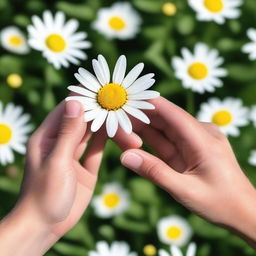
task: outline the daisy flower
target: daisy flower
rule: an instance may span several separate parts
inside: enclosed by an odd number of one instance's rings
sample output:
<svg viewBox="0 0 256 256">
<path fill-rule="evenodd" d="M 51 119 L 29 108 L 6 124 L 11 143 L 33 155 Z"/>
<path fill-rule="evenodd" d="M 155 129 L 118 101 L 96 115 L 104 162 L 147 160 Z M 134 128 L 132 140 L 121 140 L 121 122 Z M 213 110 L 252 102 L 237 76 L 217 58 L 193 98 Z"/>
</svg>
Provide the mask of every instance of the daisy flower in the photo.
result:
<svg viewBox="0 0 256 256">
<path fill-rule="evenodd" d="M 25 144 L 27 142 L 28 136 L 27 134 L 32 130 L 32 126 L 27 124 L 30 118 L 29 114 L 22 114 L 23 110 L 22 107 L 16 106 L 12 103 L 6 104 L 5 110 L 1 101 L 0 104 L 0 164 L 5 165 L 14 162 L 14 156 L 13 151 L 16 151 L 21 154 L 25 154 L 26 151 Z"/>
<path fill-rule="evenodd" d="M 160 251 L 159 249 L 159 256 L 182 256 L 183 254 L 180 248 L 174 245 L 173 244 L 170 248 L 170 250 L 171 254 L 167 252 L 166 251 L 161 249 Z M 196 254 L 196 244 L 194 243 L 190 243 L 187 249 L 186 256 L 195 256 Z"/>
<path fill-rule="evenodd" d="M 159 239 L 162 243 L 179 246 L 182 246 L 186 244 L 190 239 L 192 235 L 192 231 L 191 228 L 185 219 L 182 218 L 174 215 L 175 216 L 171 216 L 160 219 L 157 225 L 157 232 Z"/>
<path fill-rule="evenodd" d="M 249 55 L 249 59 L 252 60 L 256 60 L 256 29 L 252 28 L 251 28 L 247 30 L 247 35 L 251 41 L 251 42 L 244 45 L 242 49 L 242 50 L 244 53 L 248 53 Z"/>
<path fill-rule="evenodd" d="M 94 197 L 92 201 L 92 205 L 94 209 L 97 216 L 103 218 L 107 218 L 115 216 L 121 214 L 128 208 L 130 203 L 129 194 L 127 191 L 122 188 L 120 184 L 116 183 L 111 183 L 104 185 L 102 192 L 100 195 Z"/>
<path fill-rule="evenodd" d="M 84 39 L 88 36 L 85 32 L 76 32 L 79 24 L 77 20 L 73 19 L 65 22 L 65 16 L 63 12 L 57 12 L 55 16 L 49 11 L 45 11 L 43 14 L 43 19 L 41 19 L 37 16 L 33 16 L 32 19 L 33 25 L 28 25 L 29 38 L 28 42 L 31 47 L 41 52 L 48 62 L 53 64 L 56 69 L 58 69 L 62 66 L 64 67 L 68 67 L 70 63 L 78 65 L 80 63 L 78 59 L 82 59 L 83 60 L 87 58 L 87 54 L 82 51 L 82 49 L 88 49 L 92 44 Z"/>
<path fill-rule="evenodd" d="M 246 126 L 249 122 L 249 112 L 247 108 L 243 106 L 242 100 L 228 97 L 223 100 L 217 98 L 213 98 L 209 99 L 207 103 L 203 103 L 200 108 L 198 115 L 198 119 L 199 121 L 215 123 L 225 135 L 238 136 L 240 133 L 238 127 Z"/>
<path fill-rule="evenodd" d="M 175 71 L 175 76 L 182 81 L 183 88 L 190 88 L 192 91 L 200 93 L 209 92 L 214 92 L 216 87 L 222 87 L 223 83 L 219 78 L 227 75 L 227 71 L 223 68 L 218 67 L 224 62 L 223 57 L 219 57 L 219 52 L 215 49 L 209 49 L 208 46 L 202 43 L 197 43 L 195 46 L 194 53 L 192 53 L 186 48 L 181 49 L 182 57 L 173 57 L 172 64 Z"/>
<path fill-rule="evenodd" d="M 0 40 L 3 47 L 4 48 L 9 51 L 14 53 L 21 54 L 25 54 L 29 52 L 29 47 L 28 47 L 26 39 L 24 35 L 19 28 L 18 28 L 14 26 L 9 26 L 2 30 L 0 34 Z"/>
<path fill-rule="evenodd" d="M 244 0 L 188 0 L 189 5 L 194 9 L 197 14 L 197 19 L 201 21 L 213 21 L 219 24 L 223 24 L 225 23 L 225 19 L 234 19 L 239 17 L 241 12 L 238 8 L 242 5 L 243 1 Z"/>
<path fill-rule="evenodd" d="M 250 118 L 256 128 L 256 105 L 252 107 L 250 113 Z"/>
<path fill-rule="evenodd" d="M 133 252 L 130 252 L 130 248 L 128 244 L 125 242 L 121 242 L 115 241 L 110 245 L 108 245 L 108 243 L 104 241 L 101 241 L 96 243 L 96 251 L 89 251 L 89 252 L 88 256 L 129 256 L 137 256 L 137 253 Z"/>
<path fill-rule="evenodd" d="M 126 2 L 116 2 L 111 7 L 107 8 L 101 8 L 98 12 L 96 20 L 93 24 L 93 28 L 110 39 L 115 38 L 122 39 L 122 40 L 134 38 L 138 32 L 140 28 L 141 23 L 141 19 L 137 12 L 133 8 L 130 3 Z"/>
<path fill-rule="evenodd" d="M 106 129 L 109 137 L 113 137 L 116 133 L 119 124 L 126 133 L 130 134 L 132 131 L 132 124 L 126 112 L 145 123 L 149 124 L 151 120 L 139 109 L 154 109 L 153 105 L 145 101 L 159 96 L 160 95 L 157 91 L 148 90 L 155 82 L 153 78 L 154 74 L 151 73 L 138 78 L 143 69 L 144 65 L 143 63 L 137 64 L 125 77 L 126 67 L 126 57 L 122 55 L 118 59 L 113 72 L 112 81 L 110 81 L 110 73 L 108 65 L 105 59 L 102 55 L 99 55 L 97 61 L 95 58 L 92 62 L 94 71 L 97 77 L 97 78 L 85 69 L 79 67 L 78 71 L 75 75 L 76 79 L 86 88 L 77 87 L 79 86 L 69 86 L 68 89 L 74 92 L 83 95 L 81 96 L 71 96 L 66 98 L 66 100 L 76 100 L 81 102 L 84 106 L 85 114 L 84 118 L 86 122 L 93 120 L 91 127 L 92 132 L 96 132 L 102 125 L 106 119 Z"/>
<path fill-rule="evenodd" d="M 252 150 L 250 154 L 249 161 L 248 159 L 249 164 L 253 165 L 251 166 L 256 166 L 256 150 Z"/>
</svg>

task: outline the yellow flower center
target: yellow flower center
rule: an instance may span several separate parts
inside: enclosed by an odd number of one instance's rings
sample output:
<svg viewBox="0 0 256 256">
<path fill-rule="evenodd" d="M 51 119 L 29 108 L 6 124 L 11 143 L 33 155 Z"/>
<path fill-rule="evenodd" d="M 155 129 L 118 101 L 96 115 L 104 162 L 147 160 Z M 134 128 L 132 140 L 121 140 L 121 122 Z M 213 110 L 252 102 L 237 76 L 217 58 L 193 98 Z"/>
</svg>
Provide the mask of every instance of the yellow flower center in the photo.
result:
<svg viewBox="0 0 256 256">
<path fill-rule="evenodd" d="M 211 12 L 216 13 L 218 13 L 222 11 L 224 7 L 223 0 L 204 0 L 204 4 L 207 9 Z"/>
<path fill-rule="evenodd" d="M 231 123 L 232 121 L 232 115 L 229 111 L 225 110 L 221 110 L 217 112 L 213 115 L 212 120 L 212 122 L 219 126 L 225 126 Z"/>
<path fill-rule="evenodd" d="M 8 85 L 13 88 L 17 88 L 21 86 L 23 82 L 23 81 L 20 75 L 16 74 L 10 74 L 9 76 L 8 74 L 7 81 L 6 79 Z"/>
<path fill-rule="evenodd" d="M 203 79 L 207 76 L 208 72 L 208 69 L 206 65 L 200 62 L 196 62 L 192 64 L 191 64 L 188 69 L 188 72 L 191 77 L 197 80 L 199 80 Z"/>
<path fill-rule="evenodd" d="M 156 255 L 157 251 L 155 246 L 150 244 L 148 245 L 146 245 L 143 249 L 143 253 L 147 256 L 152 256 Z"/>
<path fill-rule="evenodd" d="M 119 31 L 124 29 L 126 27 L 126 23 L 125 22 L 122 18 L 117 16 L 114 16 L 110 18 L 108 22 L 109 22 L 109 26 L 114 30 L 115 30 Z"/>
<path fill-rule="evenodd" d="M 162 9 L 163 13 L 168 16 L 172 16 L 175 15 L 177 10 L 176 5 L 172 4 L 174 3 L 168 2 L 164 4 L 163 3 Z"/>
<path fill-rule="evenodd" d="M 9 39 L 9 43 L 13 46 L 18 46 L 22 45 L 23 41 L 21 37 L 17 36 L 11 36 Z"/>
<path fill-rule="evenodd" d="M 10 141 L 12 136 L 12 132 L 11 128 L 7 125 L 2 123 L 0 123 L 0 145 L 2 145 L 6 144 Z"/>
<path fill-rule="evenodd" d="M 119 205 L 120 201 L 120 199 L 119 195 L 118 195 L 114 193 L 110 193 L 106 194 L 103 198 L 103 201 L 104 205 L 108 207 L 109 208 L 113 208 Z"/>
<path fill-rule="evenodd" d="M 172 226 L 168 228 L 166 232 L 166 235 L 168 238 L 174 240 L 172 239 L 177 239 L 181 237 L 182 233 L 182 231 L 180 227 L 176 226 Z"/>
<path fill-rule="evenodd" d="M 63 37 L 57 34 L 52 34 L 48 36 L 45 41 L 46 44 L 49 49 L 55 52 L 62 52 L 66 47 L 66 42 Z"/>
<path fill-rule="evenodd" d="M 118 84 L 112 83 L 105 85 L 99 90 L 97 97 L 97 100 L 101 107 L 108 110 L 116 110 L 120 108 L 126 103 L 127 97 L 127 93 L 125 89 L 126 88 L 124 88 Z"/>
</svg>

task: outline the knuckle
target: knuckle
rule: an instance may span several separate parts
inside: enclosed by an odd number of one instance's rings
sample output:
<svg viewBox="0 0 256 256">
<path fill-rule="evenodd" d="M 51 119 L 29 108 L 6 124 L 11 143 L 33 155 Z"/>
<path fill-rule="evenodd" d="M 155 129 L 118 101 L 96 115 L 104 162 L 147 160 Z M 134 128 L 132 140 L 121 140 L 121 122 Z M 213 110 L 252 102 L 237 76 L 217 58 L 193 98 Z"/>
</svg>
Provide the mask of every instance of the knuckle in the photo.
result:
<svg viewBox="0 0 256 256">
<path fill-rule="evenodd" d="M 156 162 L 149 162 L 151 163 L 147 163 L 144 167 L 144 172 L 145 176 L 146 176 L 152 179 L 153 180 L 157 180 L 159 176 L 159 164 Z"/>
</svg>

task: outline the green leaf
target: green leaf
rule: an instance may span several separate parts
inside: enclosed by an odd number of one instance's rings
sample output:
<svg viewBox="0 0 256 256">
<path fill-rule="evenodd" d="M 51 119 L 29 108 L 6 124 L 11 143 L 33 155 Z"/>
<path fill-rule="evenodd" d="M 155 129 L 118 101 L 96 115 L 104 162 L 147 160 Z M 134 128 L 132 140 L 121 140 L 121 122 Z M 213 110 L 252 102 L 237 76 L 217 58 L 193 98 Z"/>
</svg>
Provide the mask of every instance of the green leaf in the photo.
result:
<svg viewBox="0 0 256 256">
<path fill-rule="evenodd" d="M 151 230 L 151 228 L 149 224 L 145 222 L 139 221 L 141 222 L 131 220 L 127 218 L 124 216 L 116 216 L 118 217 L 114 218 L 113 222 L 116 227 L 123 229 L 127 231 L 134 232 L 142 234 L 149 233 Z"/>
<path fill-rule="evenodd" d="M 78 256 L 87 255 L 88 251 L 83 247 L 76 245 L 71 244 L 62 242 L 59 242 L 55 244 L 53 248 L 58 252 L 64 255 L 70 256 L 70 255 L 74 256 Z"/>
<path fill-rule="evenodd" d="M 180 34 L 184 35 L 188 35 L 192 33 L 195 27 L 195 20 L 192 16 L 188 15 L 183 15 L 178 17 L 180 18 L 177 21 L 176 27 Z"/>
<path fill-rule="evenodd" d="M 94 12 L 90 7 L 85 4 L 75 4 L 68 2 L 58 2 L 57 4 L 57 8 L 61 10 L 71 17 L 76 18 L 83 20 L 92 20 L 94 17 Z"/>
<path fill-rule="evenodd" d="M 75 241 L 79 241 L 83 243 L 86 247 L 92 248 L 94 244 L 94 241 L 93 241 L 91 232 L 88 229 L 87 225 L 83 219 L 81 219 L 75 226 L 74 228 L 70 230 L 66 235 L 65 233 L 65 238 L 67 238 Z"/>
<path fill-rule="evenodd" d="M 256 65 L 254 64 L 247 65 L 245 64 L 228 64 L 227 67 L 229 74 L 229 76 L 238 81 L 243 82 L 255 81 L 256 79 L 256 71 L 255 73 Z"/>
<path fill-rule="evenodd" d="M 43 100 L 42 104 L 45 110 L 49 111 L 53 109 L 55 107 L 56 103 L 55 97 L 51 89 L 47 88 L 49 89 L 46 89 L 44 94 L 43 96 Z"/>
<path fill-rule="evenodd" d="M 190 223 L 195 233 L 196 234 L 205 238 L 213 239 L 226 239 L 228 235 L 229 237 L 229 232 L 223 228 L 216 226 L 207 222 L 201 218 L 195 215 L 192 215 L 189 219 L 189 223 Z"/>
<path fill-rule="evenodd" d="M 137 201 L 143 203 L 150 203 L 150 204 L 159 202 L 158 201 L 158 198 L 156 193 L 156 189 L 154 185 L 150 182 L 141 178 L 133 178 L 129 183 L 129 185 L 128 185 L 132 194 L 132 197 Z"/>
<path fill-rule="evenodd" d="M 163 1 L 159 0 L 134 0 L 134 5 L 140 10 L 151 13 L 157 13 L 161 12 L 162 4 L 163 6 Z"/>
<path fill-rule="evenodd" d="M 3 55 L 0 59 L 0 75 L 6 76 L 10 74 L 11 73 L 21 73 L 22 69 L 22 59 L 20 58 L 9 55 Z"/>
</svg>

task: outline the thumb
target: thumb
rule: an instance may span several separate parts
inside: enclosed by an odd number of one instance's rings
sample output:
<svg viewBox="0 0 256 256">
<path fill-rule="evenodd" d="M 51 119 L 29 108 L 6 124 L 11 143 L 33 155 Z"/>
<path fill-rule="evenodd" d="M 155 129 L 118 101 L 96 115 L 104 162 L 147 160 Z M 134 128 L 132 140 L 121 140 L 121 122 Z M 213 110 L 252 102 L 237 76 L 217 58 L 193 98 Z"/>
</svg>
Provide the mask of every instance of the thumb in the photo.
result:
<svg viewBox="0 0 256 256">
<path fill-rule="evenodd" d="M 65 103 L 64 114 L 60 126 L 56 143 L 52 153 L 53 155 L 57 155 L 61 157 L 73 157 L 74 154 L 86 131 L 86 124 L 83 120 L 83 109 L 81 104 L 77 101 L 69 101 Z"/>
<path fill-rule="evenodd" d="M 183 175 L 177 172 L 164 162 L 158 158 L 142 150 L 138 149 L 132 149 L 124 152 L 121 156 L 121 163 L 126 167 L 131 169 L 140 175 L 150 180 L 174 196 L 179 195 L 184 185 L 182 181 Z"/>
</svg>

